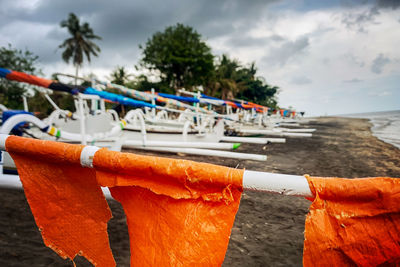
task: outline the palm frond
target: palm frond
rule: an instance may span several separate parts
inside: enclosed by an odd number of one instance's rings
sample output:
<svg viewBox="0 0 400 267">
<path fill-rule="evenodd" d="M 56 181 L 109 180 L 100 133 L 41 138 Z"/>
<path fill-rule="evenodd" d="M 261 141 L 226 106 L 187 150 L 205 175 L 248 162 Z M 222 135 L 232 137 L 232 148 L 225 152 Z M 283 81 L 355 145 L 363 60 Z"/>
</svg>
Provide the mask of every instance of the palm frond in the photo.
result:
<svg viewBox="0 0 400 267">
<path fill-rule="evenodd" d="M 90 62 L 92 55 L 97 56 L 101 49 L 92 40 L 101 40 L 101 37 L 94 34 L 93 30 L 87 22 L 81 24 L 79 19 L 74 13 L 70 13 L 68 19 L 61 21 L 60 26 L 67 29 L 71 36 L 70 38 L 66 39 L 63 43 L 59 45 L 59 48 L 64 48 L 62 55 L 63 60 L 68 63 L 71 58 L 74 65 L 76 66 L 80 66 L 83 64 L 84 54 L 89 62 Z"/>
</svg>

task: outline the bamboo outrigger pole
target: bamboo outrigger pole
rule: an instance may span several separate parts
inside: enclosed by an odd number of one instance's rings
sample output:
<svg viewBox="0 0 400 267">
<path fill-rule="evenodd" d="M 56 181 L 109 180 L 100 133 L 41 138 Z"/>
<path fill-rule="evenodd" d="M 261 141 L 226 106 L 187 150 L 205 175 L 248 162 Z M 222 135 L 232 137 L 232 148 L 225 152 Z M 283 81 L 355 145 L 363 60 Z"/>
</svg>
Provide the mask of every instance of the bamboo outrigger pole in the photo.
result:
<svg viewBox="0 0 400 267">
<path fill-rule="evenodd" d="M 306 197 L 312 197 L 313 195 L 309 187 L 307 179 L 303 176 L 272 173 L 245 170 L 243 177 L 243 186 L 244 190 L 258 191 L 286 195 Z M 80 164 L 84 167 L 88 167 L 93 168 L 93 160 L 96 152 L 101 148 L 94 146 L 85 146 L 80 155 Z M 0 134 L 0 150 L 7 152 L 6 141 L 9 136 L 10 135 Z M 44 142 L 41 140 L 33 140 L 33 142 Z"/>
</svg>

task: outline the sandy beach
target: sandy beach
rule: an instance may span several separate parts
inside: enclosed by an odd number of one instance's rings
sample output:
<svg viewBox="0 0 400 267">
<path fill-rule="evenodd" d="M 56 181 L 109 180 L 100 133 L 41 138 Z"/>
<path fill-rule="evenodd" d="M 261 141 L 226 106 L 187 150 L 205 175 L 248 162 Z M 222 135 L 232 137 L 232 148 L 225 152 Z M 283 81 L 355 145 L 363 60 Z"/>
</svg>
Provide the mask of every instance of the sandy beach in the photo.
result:
<svg viewBox="0 0 400 267">
<path fill-rule="evenodd" d="M 306 127 L 318 129 L 312 138 L 288 139 L 286 144 L 269 144 L 265 149 L 260 145 L 243 144 L 237 152 L 268 154 L 268 162 L 244 161 L 211 157 L 202 157 L 162 154 L 161 156 L 187 159 L 252 170 L 301 175 L 308 174 L 312 176 L 353 178 L 360 177 L 400 177 L 400 150 L 391 145 L 379 140 L 371 134 L 369 121 L 362 119 L 325 117 L 312 120 Z M 302 266 L 302 257 L 304 222 L 310 203 L 307 199 L 253 192 L 244 192 L 232 232 L 231 238 L 223 266 Z M 72 262 L 61 259 L 50 249 L 44 245 L 29 208 L 22 190 L 0 188 L 0 266 L 73 266 Z M 109 223 L 109 233 L 111 246 L 118 266 L 129 266 L 129 242 L 124 213 L 118 201 L 108 200 L 114 216 Z M 78 256 L 74 262 L 79 266 L 91 266 L 85 259 Z"/>
</svg>

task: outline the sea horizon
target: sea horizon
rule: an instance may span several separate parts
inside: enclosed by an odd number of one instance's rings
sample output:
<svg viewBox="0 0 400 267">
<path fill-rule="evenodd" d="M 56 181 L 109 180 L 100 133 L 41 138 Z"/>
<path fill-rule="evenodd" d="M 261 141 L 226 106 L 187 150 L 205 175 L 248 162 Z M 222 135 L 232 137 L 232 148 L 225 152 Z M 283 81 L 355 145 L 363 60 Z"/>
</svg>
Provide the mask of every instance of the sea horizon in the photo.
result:
<svg viewBox="0 0 400 267">
<path fill-rule="evenodd" d="M 362 115 L 373 115 L 379 113 L 377 114 L 385 113 L 400 112 L 400 109 L 396 109 L 394 110 L 373 111 L 364 112 L 348 113 L 343 113 L 339 114 L 327 115 L 328 116 L 339 116 L 339 117 L 343 116 L 345 117 Z"/>
<path fill-rule="evenodd" d="M 372 124 L 371 130 L 374 136 L 383 141 L 387 143 L 391 144 L 400 149 L 400 110 L 393 110 L 389 111 L 384 111 L 372 112 L 358 113 L 335 115 L 339 117 L 362 118 L 368 119 Z"/>
</svg>

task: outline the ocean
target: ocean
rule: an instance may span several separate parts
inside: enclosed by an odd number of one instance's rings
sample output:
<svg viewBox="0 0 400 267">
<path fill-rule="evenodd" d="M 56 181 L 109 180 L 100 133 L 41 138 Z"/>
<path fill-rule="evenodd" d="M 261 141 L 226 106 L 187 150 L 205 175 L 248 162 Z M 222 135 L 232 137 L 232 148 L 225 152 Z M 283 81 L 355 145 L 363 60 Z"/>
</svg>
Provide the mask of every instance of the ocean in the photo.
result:
<svg viewBox="0 0 400 267">
<path fill-rule="evenodd" d="M 374 136 L 382 140 L 395 146 L 400 149 L 400 109 L 395 111 L 373 112 L 369 113 L 349 114 L 343 115 L 339 115 L 344 117 L 361 118 L 365 118 L 369 119 L 373 126 L 372 126 L 371 130 Z"/>
</svg>

